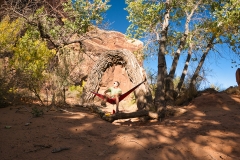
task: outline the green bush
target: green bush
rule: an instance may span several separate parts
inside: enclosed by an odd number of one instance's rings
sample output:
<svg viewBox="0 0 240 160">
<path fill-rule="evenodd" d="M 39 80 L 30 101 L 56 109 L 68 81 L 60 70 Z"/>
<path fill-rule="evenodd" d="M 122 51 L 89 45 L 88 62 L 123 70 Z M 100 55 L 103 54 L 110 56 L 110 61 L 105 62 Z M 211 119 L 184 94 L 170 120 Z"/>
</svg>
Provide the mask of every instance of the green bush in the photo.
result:
<svg viewBox="0 0 240 160">
<path fill-rule="evenodd" d="M 37 109 L 39 108 L 36 107 L 32 108 L 32 113 L 34 117 L 39 117 L 43 115 L 44 113 L 42 109 Z"/>
</svg>

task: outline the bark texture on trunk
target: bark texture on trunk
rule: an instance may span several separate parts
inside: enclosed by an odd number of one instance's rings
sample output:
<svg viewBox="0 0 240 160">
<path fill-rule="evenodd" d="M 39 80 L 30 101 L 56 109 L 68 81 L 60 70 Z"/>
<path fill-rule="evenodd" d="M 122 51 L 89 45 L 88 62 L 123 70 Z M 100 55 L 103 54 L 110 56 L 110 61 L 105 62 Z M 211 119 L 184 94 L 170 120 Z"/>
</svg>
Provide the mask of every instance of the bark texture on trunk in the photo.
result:
<svg viewBox="0 0 240 160">
<path fill-rule="evenodd" d="M 177 87 L 178 91 L 179 92 L 180 92 L 185 78 L 187 73 L 189 64 L 191 59 L 192 53 L 192 49 L 193 47 L 191 42 L 189 45 L 188 53 L 185 63 L 182 73 L 180 80 Z"/>
<path fill-rule="evenodd" d="M 196 11 L 198 7 L 202 2 L 201 0 L 197 2 L 189 14 L 188 11 L 185 11 L 186 16 L 185 29 L 185 30 L 181 38 L 177 49 L 174 55 L 174 58 L 171 67 L 166 83 L 166 98 L 170 100 L 174 100 L 176 97 L 175 91 L 174 90 L 173 79 L 175 74 L 179 59 L 181 53 L 186 43 L 187 39 L 189 35 L 189 24 L 195 11 Z M 184 77 L 182 76 L 181 78 L 184 78 L 185 76 Z M 189 54 L 188 55 L 189 57 Z"/>
<path fill-rule="evenodd" d="M 183 35 L 181 39 L 180 40 L 177 51 L 176 52 L 174 55 L 174 57 L 170 71 L 169 75 L 172 80 L 174 78 L 174 74 L 175 74 L 178 62 L 180 55 L 181 52 L 186 43 L 187 38 L 189 35 L 189 24 L 191 20 L 194 13 L 198 7 L 201 2 L 201 0 L 200 0 L 192 9 L 190 13 L 190 15 L 186 10 L 186 15 L 185 30 Z"/>
<path fill-rule="evenodd" d="M 165 100 L 165 78 L 167 74 L 166 67 L 166 63 L 165 56 L 166 50 L 167 34 L 169 22 L 170 12 L 171 8 L 169 3 L 171 2 L 167 1 L 166 2 L 166 11 L 164 16 L 164 20 L 162 28 L 161 35 L 159 42 L 158 62 L 158 69 L 157 82 L 157 86 L 155 96 L 155 108 L 159 113 L 161 109 L 166 107 Z"/>
</svg>

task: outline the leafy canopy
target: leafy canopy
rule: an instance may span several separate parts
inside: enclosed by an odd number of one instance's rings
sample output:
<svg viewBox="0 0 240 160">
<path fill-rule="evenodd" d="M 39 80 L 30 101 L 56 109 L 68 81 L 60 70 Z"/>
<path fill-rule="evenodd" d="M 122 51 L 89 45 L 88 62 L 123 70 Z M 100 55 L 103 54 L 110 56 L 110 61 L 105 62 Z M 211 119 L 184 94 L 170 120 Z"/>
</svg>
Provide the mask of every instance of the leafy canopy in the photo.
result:
<svg viewBox="0 0 240 160">
<path fill-rule="evenodd" d="M 126 0 L 126 2 L 128 5 L 126 9 L 128 11 L 129 15 L 127 18 L 131 23 L 127 30 L 127 33 L 130 37 L 139 38 L 143 37 L 146 32 L 148 33 L 154 31 L 162 18 L 160 11 L 161 13 L 164 7 L 164 4 L 156 1 L 150 1 L 140 0 L 134 1 L 130 0 Z"/>
</svg>

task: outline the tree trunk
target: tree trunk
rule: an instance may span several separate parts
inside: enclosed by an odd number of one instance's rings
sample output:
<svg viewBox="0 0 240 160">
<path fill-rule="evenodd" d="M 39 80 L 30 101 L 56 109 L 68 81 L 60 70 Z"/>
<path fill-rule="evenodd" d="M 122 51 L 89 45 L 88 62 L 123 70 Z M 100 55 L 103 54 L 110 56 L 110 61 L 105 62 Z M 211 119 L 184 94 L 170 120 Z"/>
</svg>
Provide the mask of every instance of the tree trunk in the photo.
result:
<svg viewBox="0 0 240 160">
<path fill-rule="evenodd" d="M 38 99 L 40 101 L 41 105 L 45 106 L 40 96 L 38 91 L 36 91 L 38 90 L 34 87 L 35 86 L 30 84 L 28 88 L 29 88 L 29 90 L 33 92 Z"/>
<path fill-rule="evenodd" d="M 190 86 L 190 88 L 193 88 L 196 84 L 196 80 L 202 67 L 206 57 L 213 46 L 213 41 L 215 40 L 215 36 L 212 36 L 212 37 L 208 43 L 207 47 L 205 51 L 202 56 L 200 61 L 191 79 Z"/>
<path fill-rule="evenodd" d="M 180 42 L 177 50 L 175 54 L 174 53 L 174 57 L 171 67 L 169 74 L 169 78 L 173 79 L 174 78 L 174 74 L 175 74 L 178 63 L 179 58 L 180 56 L 180 52 L 181 54 L 182 49 L 186 43 L 186 40 L 188 35 L 188 31 L 185 31 L 184 35 L 183 36 L 180 40 Z M 187 20 L 186 23 L 189 23 Z"/>
<path fill-rule="evenodd" d="M 158 56 L 158 67 L 157 84 L 155 96 L 155 107 L 158 112 L 158 108 L 165 107 L 165 85 L 166 69 L 165 51 L 166 43 L 166 39 L 167 29 L 166 27 L 166 31 L 161 31 L 164 32 L 162 35 L 160 42 L 160 44 Z M 164 38 L 163 36 L 164 34 Z"/>
<path fill-rule="evenodd" d="M 191 42 L 190 41 L 188 53 L 184 68 L 182 72 L 182 74 L 179 82 L 177 87 L 178 91 L 179 93 L 181 89 L 186 75 L 188 70 L 189 63 L 191 58 L 192 52 L 192 47 L 193 47 Z"/>
<path fill-rule="evenodd" d="M 161 109 L 166 107 L 165 100 L 165 78 L 167 73 L 166 68 L 166 63 L 165 56 L 166 48 L 167 34 L 169 22 L 170 11 L 171 9 L 169 0 L 167 0 L 166 3 L 166 11 L 164 16 L 164 20 L 161 33 L 161 37 L 159 41 L 159 45 L 158 60 L 158 67 L 157 84 L 155 96 L 155 108 L 159 113 L 161 110 Z"/>
<path fill-rule="evenodd" d="M 189 34 L 189 24 L 193 15 L 193 14 L 198 7 L 201 2 L 201 0 L 192 8 L 194 9 L 192 9 L 190 14 L 189 15 L 187 11 L 186 10 L 186 15 L 185 30 L 183 35 L 181 39 L 180 38 L 180 42 L 177 50 L 174 56 L 174 57 L 170 71 L 169 76 L 172 80 L 176 71 L 176 69 L 180 55 L 181 52 L 186 43 L 186 40 Z"/>
</svg>

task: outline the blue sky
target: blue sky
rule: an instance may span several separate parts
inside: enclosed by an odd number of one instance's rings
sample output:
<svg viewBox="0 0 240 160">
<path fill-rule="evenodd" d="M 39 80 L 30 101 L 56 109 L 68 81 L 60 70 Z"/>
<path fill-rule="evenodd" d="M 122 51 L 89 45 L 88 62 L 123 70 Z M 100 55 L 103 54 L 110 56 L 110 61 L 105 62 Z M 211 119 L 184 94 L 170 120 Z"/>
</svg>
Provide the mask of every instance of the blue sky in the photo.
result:
<svg viewBox="0 0 240 160">
<path fill-rule="evenodd" d="M 203 64 L 211 71 L 208 73 L 207 80 L 208 80 L 206 83 L 202 84 L 202 87 L 207 87 L 212 84 L 223 89 L 225 89 L 231 86 L 235 86 L 237 85 L 235 77 L 235 72 L 237 68 L 235 67 L 232 68 L 231 59 L 232 58 L 237 58 L 237 56 L 233 57 L 235 56 L 229 54 L 229 49 L 226 47 L 221 46 L 217 46 L 217 49 L 221 51 L 223 55 L 219 56 L 216 56 L 220 54 L 214 53 L 212 52 L 207 59 L 207 61 Z M 126 7 L 125 0 L 111 0 L 109 4 L 111 5 L 111 8 L 107 11 L 106 16 L 106 20 L 112 23 L 109 27 L 110 30 L 118 31 L 123 33 L 124 35 L 126 32 L 127 28 L 130 24 L 126 18 L 127 14 L 129 13 L 123 9 Z M 145 68 L 149 68 L 156 71 L 157 69 L 157 57 L 150 59 L 144 61 L 144 66 Z M 181 63 L 177 69 L 177 73 L 179 77 L 182 71 L 183 63 Z M 169 68 L 172 62 L 171 63 L 171 58 L 168 58 L 167 65 L 168 69 Z M 184 60 L 185 59 L 180 59 L 180 62 Z"/>
</svg>

